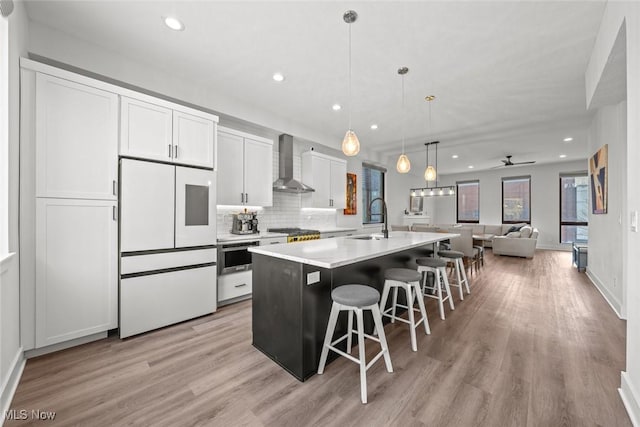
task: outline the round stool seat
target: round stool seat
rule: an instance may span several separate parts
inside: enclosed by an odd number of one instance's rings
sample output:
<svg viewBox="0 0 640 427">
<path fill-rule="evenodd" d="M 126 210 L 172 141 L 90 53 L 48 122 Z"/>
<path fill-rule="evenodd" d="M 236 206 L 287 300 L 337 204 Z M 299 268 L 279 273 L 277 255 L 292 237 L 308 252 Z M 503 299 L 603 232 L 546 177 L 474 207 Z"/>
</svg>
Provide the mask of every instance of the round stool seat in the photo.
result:
<svg viewBox="0 0 640 427">
<path fill-rule="evenodd" d="M 424 258 L 418 258 L 416 259 L 416 263 L 421 266 L 431 267 L 433 268 L 446 267 L 448 262 L 444 261 L 446 260 L 433 258 L 426 257 Z"/>
<path fill-rule="evenodd" d="M 442 251 L 439 251 L 438 254 L 440 257 L 452 259 L 460 258 L 464 258 L 464 253 L 462 252 L 450 250 L 446 250 Z"/>
<path fill-rule="evenodd" d="M 385 279 L 398 281 L 405 282 L 413 282 L 421 280 L 421 274 L 415 270 L 404 268 L 392 268 L 385 271 Z"/>
<path fill-rule="evenodd" d="M 333 301 L 346 306 L 359 307 L 368 306 L 379 303 L 380 295 L 378 291 L 372 287 L 363 285 L 351 284 L 340 286 L 334 289 L 331 294 Z"/>
</svg>

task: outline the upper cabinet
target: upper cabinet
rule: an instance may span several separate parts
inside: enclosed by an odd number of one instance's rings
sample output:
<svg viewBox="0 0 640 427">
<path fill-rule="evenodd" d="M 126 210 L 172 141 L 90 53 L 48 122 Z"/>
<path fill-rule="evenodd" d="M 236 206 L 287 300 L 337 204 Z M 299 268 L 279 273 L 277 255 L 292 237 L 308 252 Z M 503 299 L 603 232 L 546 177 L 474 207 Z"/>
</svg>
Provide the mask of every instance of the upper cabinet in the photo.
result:
<svg viewBox="0 0 640 427">
<path fill-rule="evenodd" d="M 193 110 L 186 112 L 186 107 L 175 105 L 173 109 L 167 102 L 161 105 L 123 96 L 121 100 L 121 143 L 120 154 L 131 157 L 169 162 L 211 168 L 215 167 L 215 149 L 217 117 L 206 113 Z"/>
<path fill-rule="evenodd" d="M 347 162 L 344 160 L 325 155 L 314 151 L 302 153 L 302 181 L 316 190 L 307 196 L 303 196 L 303 206 L 317 208 L 327 208 L 344 209 L 346 206 L 346 184 Z"/>
<path fill-rule="evenodd" d="M 118 96 L 112 93 L 49 75 L 38 73 L 36 79 L 35 135 L 36 145 L 36 197 L 67 198 L 105 200 L 115 200 L 117 196 Z"/>
<path fill-rule="evenodd" d="M 217 205 L 226 205 L 272 206 L 273 202 L 272 190 L 273 178 L 273 144 L 271 140 L 229 129 L 220 127 L 218 131 L 218 168 Z"/>
</svg>

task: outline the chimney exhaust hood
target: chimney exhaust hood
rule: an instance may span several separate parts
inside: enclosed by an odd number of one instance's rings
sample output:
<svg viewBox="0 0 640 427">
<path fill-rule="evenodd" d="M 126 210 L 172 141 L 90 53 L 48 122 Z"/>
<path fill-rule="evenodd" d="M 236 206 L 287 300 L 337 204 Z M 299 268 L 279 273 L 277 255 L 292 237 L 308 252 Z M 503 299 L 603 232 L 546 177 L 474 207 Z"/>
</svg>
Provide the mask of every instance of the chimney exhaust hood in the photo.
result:
<svg viewBox="0 0 640 427">
<path fill-rule="evenodd" d="M 292 135 L 282 134 L 279 137 L 279 177 L 273 184 L 273 191 L 292 193 L 305 193 L 314 192 L 314 189 L 298 181 L 293 178 L 293 139 Z"/>
</svg>

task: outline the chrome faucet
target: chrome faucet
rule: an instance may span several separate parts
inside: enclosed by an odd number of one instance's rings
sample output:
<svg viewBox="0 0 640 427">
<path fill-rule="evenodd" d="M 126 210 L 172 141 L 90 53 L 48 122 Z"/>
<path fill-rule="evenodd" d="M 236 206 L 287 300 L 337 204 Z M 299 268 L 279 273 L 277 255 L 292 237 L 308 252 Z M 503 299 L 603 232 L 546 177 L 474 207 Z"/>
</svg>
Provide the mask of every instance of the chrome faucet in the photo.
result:
<svg viewBox="0 0 640 427">
<path fill-rule="evenodd" d="M 371 200 L 368 207 L 368 212 L 370 216 L 371 214 L 371 207 L 374 202 L 378 200 L 382 201 L 383 205 L 383 209 L 384 227 L 382 231 L 384 239 L 388 239 L 389 237 L 388 225 L 387 218 L 388 218 L 387 211 L 387 206 L 385 200 L 382 198 L 378 197 L 372 200 Z"/>
</svg>

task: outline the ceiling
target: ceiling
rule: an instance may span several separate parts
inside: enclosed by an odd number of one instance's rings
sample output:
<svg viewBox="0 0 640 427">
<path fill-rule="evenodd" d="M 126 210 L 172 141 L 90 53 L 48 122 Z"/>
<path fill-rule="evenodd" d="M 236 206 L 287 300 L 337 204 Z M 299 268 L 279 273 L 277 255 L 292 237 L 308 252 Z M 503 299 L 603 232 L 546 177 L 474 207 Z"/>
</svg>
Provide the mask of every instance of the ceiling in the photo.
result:
<svg viewBox="0 0 640 427">
<path fill-rule="evenodd" d="M 316 2 L 118 1 L 30 1 L 25 5 L 30 19 L 172 73 L 262 110 L 287 117 L 327 139 L 315 142 L 338 148 L 348 125 L 348 26 L 342 19 L 343 11 L 354 8 L 360 17 L 352 26 L 352 126 L 358 135 L 362 146 L 385 155 L 398 156 L 404 133 L 406 147 L 416 172 L 425 168 L 425 141 L 439 140 L 439 160 L 441 173 L 464 172 L 470 164 L 477 170 L 496 166 L 505 155 L 512 154 L 514 161 L 536 160 L 540 163 L 587 158 L 587 127 L 591 113 L 586 110 L 584 75 L 606 3 L 602 1 L 542 2 Z M 187 28 L 175 33 L 164 26 L 161 16 L 177 16 Z M 405 107 L 403 113 L 401 77 L 396 72 L 401 65 L 411 69 L 405 77 Z M 281 84 L 271 80 L 274 72 L 282 72 L 286 78 Z M 431 121 L 425 95 L 437 96 L 431 107 Z M 331 107 L 336 102 L 345 108 L 335 113 Z M 567 135 L 575 139 L 570 143 L 562 142 Z M 374 132 L 369 126 L 375 122 L 379 127 Z"/>
</svg>

